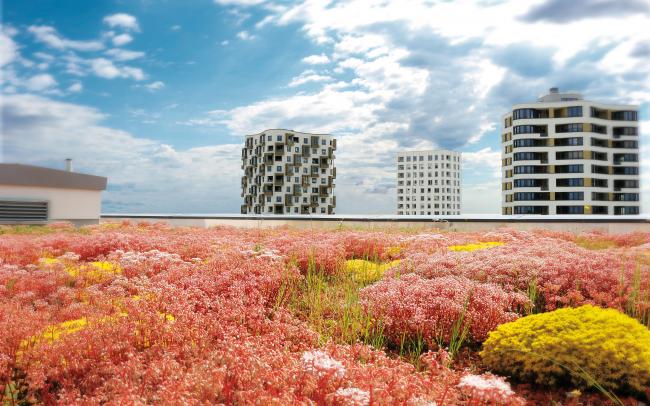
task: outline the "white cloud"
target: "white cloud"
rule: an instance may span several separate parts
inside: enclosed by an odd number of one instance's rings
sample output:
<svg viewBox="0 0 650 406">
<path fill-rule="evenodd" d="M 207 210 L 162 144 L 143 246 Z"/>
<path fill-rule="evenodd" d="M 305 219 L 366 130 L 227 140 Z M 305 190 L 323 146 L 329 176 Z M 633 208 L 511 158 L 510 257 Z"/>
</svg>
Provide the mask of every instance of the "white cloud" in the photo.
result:
<svg viewBox="0 0 650 406">
<path fill-rule="evenodd" d="M 161 81 L 157 81 L 153 82 L 144 86 L 147 89 L 151 91 L 155 91 L 163 89 L 165 86 L 165 84 Z"/>
<path fill-rule="evenodd" d="M 256 36 L 251 34 L 247 31 L 244 30 L 237 33 L 237 37 L 242 40 L 246 41 L 255 39 L 256 37 Z"/>
<path fill-rule="evenodd" d="M 112 37 L 112 43 L 116 46 L 121 46 L 131 42 L 133 39 L 133 37 L 127 33 L 123 33 Z"/>
<path fill-rule="evenodd" d="M 258 5 L 263 3 L 267 0 L 214 0 L 215 3 L 219 5 L 230 6 L 249 6 Z"/>
<path fill-rule="evenodd" d="M 77 93 L 82 91 L 83 90 L 83 86 L 81 82 L 75 82 L 69 86 L 67 90 L 71 93 Z"/>
<path fill-rule="evenodd" d="M 136 17 L 125 13 L 116 13 L 103 18 L 104 23 L 108 24 L 111 28 L 118 27 L 129 30 L 138 31 L 140 30 Z"/>
<path fill-rule="evenodd" d="M 94 40 L 84 41 L 69 40 L 59 35 L 55 28 L 50 26 L 29 26 L 27 31 L 33 34 L 36 40 L 56 49 L 63 50 L 69 49 L 79 51 L 95 51 L 103 49 L 104 45 L 99 41 Z"/>
<path fill-rule="evenodd" d="M 132 60 L 144 57 L 145 53 L 144 52 L 127 50 L 123 49 L 114 48 L 106 51 L 105 54 L 111 56 L 114 60 L 121 61 L 125 61 Z"/>
<path fill-rule="evenodd" d="M 18 56 L 18 50 L 16 44 L 11 37 L 11 36 L 4 32 L 4 26 L 0 33 L 0 67 L 7 65 L 13 62 Z"/>
<path fill-rule="evenodd" d="M 228 40 L 224 40 L 219 43 L 223 46 L 225 46 L 229 44 L 229 41 Z"/>
<path fill-rule="evenodd" d="M 326 64 L 330 62 L 330 60 L 328 56 L 324 54 L 319 54 L 321 55 L 311 55 L 306 57 L 302 59 L 303 62 L 311 65 Z"/>
<path fill-rule="evenodd" d="M 182 26 L 177 24 L 175 25 L 173 25 L 169 28 L 173 31 L 176 31 L 181 30 Z"/>
<path fill-rule="evenodd" d="M 61 102 L 33 95 L 7 95 L 0 100 L 0 108 L 3 112 L 4 153 L 13 161 L 52 167 L 61 167 L 65 157 L 72 157 L 79 172 L 108 176 L 109 190 L 103 193 L 103 212 L 232 212 L 240 203 L 239 190 L 240 176 L 223 176 L 223 174 L 235 174 L 239 172 L 241 143 L 185 149 L 181 150 L 154 140 L 136 137 L 127 132 L 105 126 L 100 122 L 107 116 L 93 108 L 76 104 Z M 181 194 L 183 199 L 173 198 Z"/>
<path fill-rule="evenodd" d="M 141 80 L 145 79 L 145 76 L 141 69 L 127 66 L 118 66 L 108 59 L 102 58 L 96 58 L 91 60 L 91 68 L 94 74 L 100 77 L 108 79 L 121 78 L 131 78 L 137 80 Z"/>
<path fill-rule="evenodd" d="M 294 77 L 288 85 L 290 87 L 294 87 L 302 85 L 307 83 L 314 82 L 325 82 L 334 80 L 329 76 L 317 74 L 309 72 L 310 73 L 304 73 L 298 76 Z"/>
<path fill-rule="evenodd" d="M 50 89 L 56 86 L 57 84 L 56 80 L 52 76 L 48 74 L 39 74 L 29 78 L 24 82 L 24 86 L 31 91 L 38 92 Z"/>
</svg>

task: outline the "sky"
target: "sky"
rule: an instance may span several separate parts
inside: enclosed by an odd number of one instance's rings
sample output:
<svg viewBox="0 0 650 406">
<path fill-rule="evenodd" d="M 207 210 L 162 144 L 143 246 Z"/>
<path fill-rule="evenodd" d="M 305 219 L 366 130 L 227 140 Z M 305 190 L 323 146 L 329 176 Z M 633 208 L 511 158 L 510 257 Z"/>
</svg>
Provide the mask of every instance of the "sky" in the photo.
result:
<svg viewBox="0 0 650 406">
<path fill-rule="evenodd" d="M 274 0 L 31 0 L 4 0 L 2 6 L 0 34 L 1 134 L 0 161 L 64 168 L 64 158 L 73 158 L 75 171 L 107 176 L 110 184 L 102 196 L 103 213 L 238 213 L 240 205 L 241 153 L 244 136 L 271 128 L 334 134 L 338 139 L 336 192 L 338 214 L 396 213 L 396 152 L 406 149 L 447 148 L 463 152 L 463 213 L 500 213 L 500 120 L 513 104 L 533 101 L 551 87 L 579 91 L 589 100 L 640 105 L 642 212 L 650 213 L 650 29 L 650 0 L 489 0 L 465 1 L 399 0 L 304 1 Z"/>
</svg>

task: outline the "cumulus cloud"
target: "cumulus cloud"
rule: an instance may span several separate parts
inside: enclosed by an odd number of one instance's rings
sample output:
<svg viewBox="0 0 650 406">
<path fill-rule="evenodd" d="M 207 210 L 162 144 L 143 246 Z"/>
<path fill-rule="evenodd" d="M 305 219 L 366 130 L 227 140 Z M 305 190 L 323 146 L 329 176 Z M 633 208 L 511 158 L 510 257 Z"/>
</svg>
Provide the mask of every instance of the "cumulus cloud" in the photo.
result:
<svg viewBox="0 0 650 406">
<path fill-rule="evenodd" d="M 66 103 L 39 96 L 20 94 L 7 95 L 0 100 L 0 108 L 2 112 L 5 160 L 10 157 L 11 161 L 53 167 L 61 167 L 65 157 L 73 157 L 77 171 L 107 176 L 109 180 L 108 191 L 103 193 L 103 212 L 227 212 L 240 205 L 239 188 L 240 143 L 186 149 L 180 150 L 154 140 L 136 137 L 129 133 L 102 125 L 105 115 L 96 109 L 78 104 Z M 180 200 L 173 197 L 183 195 Z"/>
<path fill-rule="evenodd" d="M 246 41 L 251 40 L 256 38 L 256 36 L 252 34 L 245 30 L 237 33 L 237 37 L 242 40 Z"/>
<path fill-rule="evenodd" d="M 146 77 L 141 69 L 127 66 L 120 66 L 113 64 L 113 62 L 104 58 L 96 58 L 91 60 L 91 68 L 94 74 L 97 76 L 108 79 L 121 78 L 131 78 L 137 80 L 142 80 Z"/>
<path fill-rule="evenodd" d="M 608 18 L 641 13 L 650 14 L 650 4 L 642 0 L 578 0 L 571 1 L 557 0 L 547 0 L 529 9 L 527 13 L 523 15 L 523 19 L 530 22 L 545 21 L 557 23 L 566 23 L 572 21 L 598 17 L 608 17 Z"/>
<path fill-rule="evenodd" d="M 77 93 L 82 91 L 83 90 L 83 86 L 81 82 L 75 82 L 69 86 L 67 90 L 71 93 Z"/>
<path fill-rule="evenodd" d="M 127 61 L 136 59 L 144 57 L 145 53 L 144 52 L 121 49 L 117 48 L 106 50 L 105 54 L 111 57 L 115 60 L 120 61 Z"/>
<path fill-rule="evenodd" d="M 312 71 L 304 72 L 301 75 L 294 77 L 288 85 L 290 87 L 294 87 L 298 86 L 312 82 L 325 82 L 333 80 L 331 76 L 317 74 Z"/>
<path fill-rule="evenodd" d="M 113 44 L 116 46 L 121 46 L 130 43 L 133 39 L 134 38 L 130 35 L 125 33 L 114 36 L 111 40 Z"/>
<path fill-rule="evenodd" d="M 57 84 L 56 80 L 51 75 L 47 74 L 39 74 L 29 78 L 25 81 L 24 85 L 28 90 L 36 92 L 43 91 L 55 87 Z"/>
<path fill-rule="evenodd" d="M 328 56 L 324 54 L 319 54 L 321 55 L 311 55 L 304 58 L 302 60 L 304 63 L 312 65 L 325 64 L 329 63 L 330 61 L 329 57 Z"/>
<path fill-rule="evenodd" d="M 165 86 L 165 84 L 161 81 L 156 81 L 143 86 L 150 91 L 155 91 L 163 89 Z"/>
<path fill-rule="evenodd" d="M 104 45 L 99 41 L 95 40 L 81 41 L 67 39 L 60 35 L 54 27 L 48 26 L 33 26 L 28 26 L 28 32 L 34 36 L 36 40 L 49 46 L 56 49 L 63 50 L 69 49 L 79 51 L 95 51 L 103 49 Z"/>
<path fill-rule="evenodd" d="M 18 55 L 18 51 L 16 43 L 13 40 L 10 35 L 4 32 L 4 29 L 0 31 L 0 67 L 4 66 L 11 63 L 16 59 Z"/>
<path fill-rule="evenodd" d="M 118 27 L 129 30 L 138 31 L 140 30 L 136 17 L 125 13 L 117 13 L 104 17 L 103 21 L 112 28 Z"/>
</svg>

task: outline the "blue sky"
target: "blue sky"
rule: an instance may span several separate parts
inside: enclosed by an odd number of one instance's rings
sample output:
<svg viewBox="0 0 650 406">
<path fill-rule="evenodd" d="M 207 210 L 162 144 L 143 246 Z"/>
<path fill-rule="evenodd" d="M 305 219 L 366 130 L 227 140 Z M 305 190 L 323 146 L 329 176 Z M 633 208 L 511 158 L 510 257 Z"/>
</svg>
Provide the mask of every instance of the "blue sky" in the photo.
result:
<svg viewBox="0 0 650 406">
<path fill-rule="evenodd" d="M 499 151 L 499 119 L 513 103 L 531 101 L 552 86 L 581 91 L 588 99 L 641 105 L 642 151 L 647 158 L 650 104 L 650 2 L 638 0 L 563 1 L 559 0 L 517 1 L 339 1 L 319 0 L 300 2 L 261 0 L 167 1 L 3 1 L 0 52 L 2 68 L 2 161 L 61 167 L 65 157 L 73 157 L 76 170 L 109 176 L 109 188 L 102 199 L 104 212 L 239 212 L 240 151 L 243 134 L 278 128 L 334 133 L 339 139 L 337 193 L 338 213 L 392 213 L 395 209 L 394 155 L 400 149 L 440 147 L 464 151 L 464 213 L 497 213 L 500 206 Z M 650 161 L 643 158 L 644 212 L 650 207 Z"/>
</svg>

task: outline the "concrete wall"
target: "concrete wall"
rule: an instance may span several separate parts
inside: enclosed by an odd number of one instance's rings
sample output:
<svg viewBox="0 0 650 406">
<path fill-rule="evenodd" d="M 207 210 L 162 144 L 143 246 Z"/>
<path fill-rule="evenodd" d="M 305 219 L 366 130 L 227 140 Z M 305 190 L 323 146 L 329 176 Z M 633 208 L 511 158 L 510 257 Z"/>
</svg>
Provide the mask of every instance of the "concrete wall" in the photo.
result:
<svg viewBox="0 0 650 406">
<path fill-rule="evenodd" d="M 471 231 L 488 230 L 505 227 L 521 230 L 543 229 L 578 233 L 593 230 L 598 230 L 609 233 L 624 233 L 636 231 L 650 232 L 650 218 L 646 216 L 635 216 L 586 219 L 582 215 L 578 218 L 552 218 L 548 217 L 540 219 L 536 216 L 529 218 L 519 218 L 512 216 L 456 216 L 445 219 L 436 219 L 417 217 L 410 218 L 406 216 L 379 216 L 373 217 L 351 216 L 338 216 L 313 218 L 305 217 L 256 217 L 228 215 L 218 216 L 164 215 L 108 215 L 102 215 L 101 222 L 111 222 L 127 220 L 133 222 L 143 221 L 154 222 L 164 222 L 176 227 L 202 227 L 229 226 L 247 228 L 268 228 L 286 226 L 301 229 L 320 229 L 353 228 L 367 229 L 404 228 L 432 228 L 453 231 Z"/>
<path fill-rule="evenodd" d="M 48 221 L 55 221 L 64 220 L 73 222 L 76 224 L 82 224 L 97 223 L 99 219 L 101 210 L 101 191 L 97 190 L 65 189 L 57 188 L 22 186 L 4 185 L 0 185 L 0 199 L 23 200 L 39 200 L 48 201 Z"/>
</svg>

